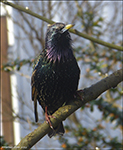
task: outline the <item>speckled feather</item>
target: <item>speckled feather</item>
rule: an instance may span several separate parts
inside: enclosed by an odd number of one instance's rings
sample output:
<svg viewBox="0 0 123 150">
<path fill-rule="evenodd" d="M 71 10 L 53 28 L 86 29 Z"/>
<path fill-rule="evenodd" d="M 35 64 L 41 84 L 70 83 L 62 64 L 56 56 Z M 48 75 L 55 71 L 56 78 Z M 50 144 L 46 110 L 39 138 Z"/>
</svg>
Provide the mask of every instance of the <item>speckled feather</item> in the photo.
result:
<svg viewBox="0 0 123 150">
<path fill-rule="evenodd" d="M 62 34 L 62 30 L 65 26 L 64 24 L 60 23 L 56 23 L 48 28 L 46 36 L 45 47 L 45 48 L 41 53 L 37 59 L 34 68 L 31 80 L 32 90 L 32 100 L 34 101 L 35 107 L 35 115 L 36 121 L 38 121 L 37 106 L 37 100 L 45 112 L 45 108 L 47 105 L 48 113 L 51 115 L 60 107 L 71 99 L 74 95 L 77 89 L 78 85 L 79 78 L 80 72 L 78 65 L 72 51 L 71 40 L 71 39 L 70 35 L 68 31 L 63 32 Z M 61 130 L 56 127 L 55 130 L 58 130 L 56 133 L 62 132 Z M 52 131 L 49 134 L 50 137 L 54 135 L 54 131 Z M 62 123 L 60 128 L 63 128 Z"/>
</svg>

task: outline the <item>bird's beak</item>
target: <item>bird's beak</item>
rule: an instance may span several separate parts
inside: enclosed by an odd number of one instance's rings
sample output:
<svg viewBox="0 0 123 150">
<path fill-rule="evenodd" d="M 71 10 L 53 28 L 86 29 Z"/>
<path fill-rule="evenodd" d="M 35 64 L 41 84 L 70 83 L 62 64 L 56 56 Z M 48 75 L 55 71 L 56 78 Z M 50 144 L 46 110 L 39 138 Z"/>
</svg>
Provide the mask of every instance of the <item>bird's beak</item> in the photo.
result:
<svg viewBox="0 0 123 150">
<path fill-rule="evenodd" d="M 62 30 L 63 33 L 67 31 L 74 26 L 73 24 L 69 24 L 65 26 Z"/>
</svg>

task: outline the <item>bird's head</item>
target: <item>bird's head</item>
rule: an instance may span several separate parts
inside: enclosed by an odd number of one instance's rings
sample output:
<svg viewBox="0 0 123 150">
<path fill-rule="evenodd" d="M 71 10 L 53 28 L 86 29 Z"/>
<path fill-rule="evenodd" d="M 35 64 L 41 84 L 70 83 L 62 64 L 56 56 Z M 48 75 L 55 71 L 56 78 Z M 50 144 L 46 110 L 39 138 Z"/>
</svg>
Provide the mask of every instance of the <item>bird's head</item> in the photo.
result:
<svg viewBox="0 0 123 150">
<path fill-rule="evenodd" d="M 59 58 L 60 59 L 62 55 L 67 55 L 68 52 L 67 51 L 71 49 L 72 49 L 71 46 L 71 39 L 70 35 L 68 31 L 72 26 L 73 28 L 73 25 L 71 24 L 66 25 L 62 23 L 56 23 L 52 25 L 50 25 L 48 26 L 45 42 L 45 48 L 48 50 L 48 54 L 50 58 L 55 56 L 52 55 L 57 55 Z"/>
</svg>

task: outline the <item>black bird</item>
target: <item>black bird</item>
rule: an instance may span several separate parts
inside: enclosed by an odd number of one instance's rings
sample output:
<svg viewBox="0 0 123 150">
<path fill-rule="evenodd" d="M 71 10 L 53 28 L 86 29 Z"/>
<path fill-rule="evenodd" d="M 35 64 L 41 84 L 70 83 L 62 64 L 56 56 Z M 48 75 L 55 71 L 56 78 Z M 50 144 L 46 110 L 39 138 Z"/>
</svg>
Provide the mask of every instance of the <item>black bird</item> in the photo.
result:
<svg viewBox="0 0 123 150">
<path fill-rule="evenodd" d="M 73 98 L 76 92 L 78 85 L 79 78 L 80 74 L 80 70 L 77 63 L 72 51 L 73 51 L 73 49 L 71 45 L 72 43 L 71 37 L 68 31 L 73 26 L 72 24 L 66 25 L 62 23 L 55 23 L 55 24 L 48 26 L 45 42 L 45 47 L 44 49 L 38 57 L 35 63 L 33 72 L 31 80 L 32 92 L 32 99 L 34 102 L 35 121 L 37 122 L 38 120 L 37 105 L 37 100 L 42 107 L 45 113 L 45 117 L 51 128 L 52 128 L 48 135 L 50 137 L 54 136 L 56 133 L 62 135 L 65 133 L 64 128 L 62 122 L 55 128 L 53 129 L 50 119 L 51 115 L 60 107 L 67 102 L 72 98 Z"/>
</svg>

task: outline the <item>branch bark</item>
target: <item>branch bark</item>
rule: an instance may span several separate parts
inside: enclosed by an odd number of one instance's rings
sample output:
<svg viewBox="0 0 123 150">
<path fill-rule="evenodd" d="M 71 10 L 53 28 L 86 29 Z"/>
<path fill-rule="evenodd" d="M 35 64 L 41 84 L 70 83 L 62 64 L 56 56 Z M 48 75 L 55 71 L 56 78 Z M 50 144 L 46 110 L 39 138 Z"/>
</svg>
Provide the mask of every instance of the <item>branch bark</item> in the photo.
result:
<svg viewBox="0 0 123 150">
<path fill-rule="evenodd" d="M 74 34 L 84 38 L 92 41 L 101 45 L 111 48 L 116 49 L 120 51 L 123 51 L 123 47 L 121 46 L 116 45 L 103 41 L 99 39 L 97 39 L 86 34 L 80 32 L 74 29 L 70 29 L 69 31 Z M 47 23 L 51 24 L 55 23 L 55 22 L 42 16 L 35 13 L 29 9 L 27 9 L 23 7 L 10 2 L 8 2 L 5 0 L 0 0 L 0 2 L 1 2 L 12 7 L 28 14 L 42 20 L 43 21 L 47 22 Z"/>
<path fill-rule="evenodd" d="M 71 100 L 68 104 L 64 106 L 59 108 L 53 115 L 53 116 L 57 117 L 54 119 L 55 118 L 51 118 L 52 123 L 53 127 L 55 127 L 59 124 L 58 123 L 64 120 L 74 112 L 81 107 L 86 103 L 90 101 L 94 100 L 100 95 L 107 90 L 111 88 L 115 88 L 119 83 L 123 81 L 123 69 L 119 69 L 121 70 L 118 70 L 107 77 L 103 79 L 89 87 L 82 90 L 78 91 L 78 93 L 80 96 L 77 96 L 75 99 Z M 34 145 L 47 134 L 50 130 L 50 129 L 49 125 L 45 122 L 32 132 L 30 133 L 22 139 L 18 145 L 13 148 L 13 150 L 22 150 L 31 148 Z M 83 99 L 82 101 L 80 98 L 80 97 L 81 96 Z"/>
</svg>

